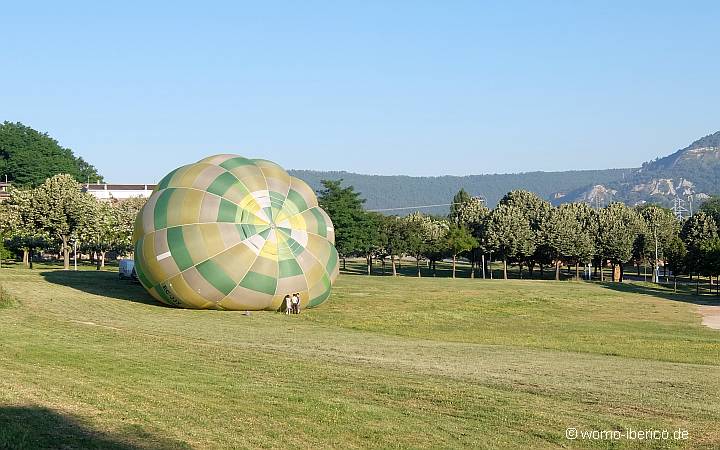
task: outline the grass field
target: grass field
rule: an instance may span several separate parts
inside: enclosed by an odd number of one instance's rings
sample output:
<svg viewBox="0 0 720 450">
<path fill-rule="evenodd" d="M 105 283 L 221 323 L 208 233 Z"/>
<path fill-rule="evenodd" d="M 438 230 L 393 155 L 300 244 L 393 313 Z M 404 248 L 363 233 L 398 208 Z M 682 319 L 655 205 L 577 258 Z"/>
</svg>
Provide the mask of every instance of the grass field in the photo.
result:
<svg viewBox="0 0 720 450">
<path fill-rule="evenodd" d="M 1 269 L 0 276 L 0 448 L 278 448 L 453 447 L 498 448 L 655 447 L 718 448 L 720 438 L 720 332 L 703 327 L 692 296 L 671 293 L 645 285 L 618 285 L 572 282 L 371 277 L 342 274 L 328 303 L 299 315 L 178 310 L 158 305 L 137 285 L 118 281 L 114 272 Z M 581 430 L 688 429 L 689 440 L 645 441 L 570 441 L 564 435 L 568 426 Z"/>
</svg>

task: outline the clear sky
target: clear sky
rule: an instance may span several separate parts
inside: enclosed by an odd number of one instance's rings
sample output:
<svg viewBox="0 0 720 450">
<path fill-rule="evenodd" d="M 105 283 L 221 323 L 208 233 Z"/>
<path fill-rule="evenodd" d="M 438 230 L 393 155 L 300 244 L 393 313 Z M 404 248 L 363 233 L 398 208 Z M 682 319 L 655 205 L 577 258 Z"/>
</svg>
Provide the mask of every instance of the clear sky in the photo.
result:
<svg viewBox="0 0 720 450">
<path fill-rule="evenodd" d="M 154 182 L 171 169 L 217 152 L 272 159 L 285 167 L 384 174 L 441 175 L 638 166 L 643 161 L 662 156 L 720 128 L 720 57 L 720 2 L 566 2 L 384 1 L 192 2 L 5 2 L 0 9 L 0 120 L 19 121 L 46 132 L 98 167 L 110 182 Z"/>
</svg>

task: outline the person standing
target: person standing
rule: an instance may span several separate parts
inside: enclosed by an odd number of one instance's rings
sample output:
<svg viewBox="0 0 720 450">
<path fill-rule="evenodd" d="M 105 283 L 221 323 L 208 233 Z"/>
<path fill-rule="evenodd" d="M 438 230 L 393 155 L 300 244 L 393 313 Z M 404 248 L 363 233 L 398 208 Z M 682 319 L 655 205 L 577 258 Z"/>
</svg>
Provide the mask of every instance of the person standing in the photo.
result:
<svg viewBox="0 0 720 450">
<path fill-rule="evenodd" d="M 295 314 L 300 314 L 300 297 L 299 293 L 295 293 L 292 298 L 293 308 L 294 315 Z"/>
<path fill-rule="evenodd" d="M 291 297 L 289 294 L 284 297 L 285 310 L 285 314 L 289 315 L 292 312 Z"/>
</svg>

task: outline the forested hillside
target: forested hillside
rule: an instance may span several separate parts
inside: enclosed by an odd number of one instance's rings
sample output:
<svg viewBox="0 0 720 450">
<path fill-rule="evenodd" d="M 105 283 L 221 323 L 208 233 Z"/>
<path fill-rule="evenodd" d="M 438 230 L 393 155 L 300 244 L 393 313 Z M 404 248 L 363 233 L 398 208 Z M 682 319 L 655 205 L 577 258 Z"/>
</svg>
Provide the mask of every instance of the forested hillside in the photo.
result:
<svg viewBox="0 0 720 450">
<path fill-rule="evenodd" d="M 620 179 L 626 174 L 630 173 L 635 169 L 606 169 L 602 170 L 568 171 L 562 172 L 533 172 L 510 174 L 498 174 L 459 176 L 422 177 L 366 175 L 340 171 L 327 172 L 307 170 L 293 170 L 289 173 L 306 181 L 316 190 L 320 188 L 320 181 L 324 179 L 332 180 L 343 179 L 343 185 L 353 185 L 367 201 L 364 207 L 371 209 L 398 208 L 418 205 L 447 204 L 462 187 L 473 196 L 480 195 L 486 199 L 488 206 L 494 206 L 509 190 L 522 189 L 534 192 L 546 199 L 550 199 L 558 191 L 567 192 L 577 189 L 590 183 L 601 184 Z M 449 207 L 439 207 L 423 211 L 439 214 L 447 214 Z M 413 211 L 396 211 L 402 215 Z"/>
<path fill-rule="evenodd" d="M 64 173 L 69 174 L 78 181 L 83 182 L 89 180 L 96 182 L 103 180 L 95 168 L 80 157 L 76 157 L 70 149 L 60 146 L 58 142 L 47 134 L 35 130 L 18 122 L 14 123 L 5 121 L 0 126 L 0 176 L 18 186 L 37 186 L 53 175 Z"/>
<path fill-rule="evenodd" d="M 630 204 L 655 203 L 670 207 L 677 198 L 688 202 L 701 203 L 712 195 L 720 193 L 720 131 L 694 141 L 688 146 L 666 157 L 643 163 L 640 168 L 506 174 L 424 177 L 363 175 L 347 172 L 324 172 L 308 170 L 296 170 L 291 172 L 309 183 L 313 188 L 318 189 L 322 179 L 343 179 L 345 185 L 353 185 L 367 200 L 366 209 L 399 208 L 420 205 L 446 204 L 459 189 L 463 188 L 473 196 L 480 195 L 486 199 L 488 206 L 493 207 L 506 192 L 518 189 L 528 190 L 555 204 L 571 202 L 586 202 L 596 206 L 603 206 L 615 200 Z M 448 206 L 423 210 L 437 214 L 447 214 Z M 391 212 L 403 215 L 413 211 L 409 209 Z"/>
</svg>

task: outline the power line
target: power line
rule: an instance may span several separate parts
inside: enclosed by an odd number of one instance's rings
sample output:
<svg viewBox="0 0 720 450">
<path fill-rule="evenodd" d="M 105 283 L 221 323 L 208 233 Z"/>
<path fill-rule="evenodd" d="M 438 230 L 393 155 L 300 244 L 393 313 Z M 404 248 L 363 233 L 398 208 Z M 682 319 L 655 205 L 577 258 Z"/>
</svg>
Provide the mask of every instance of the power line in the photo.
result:
<svg viewBox="0 0 720 450">
<path fill-rule="evenodd" d="M 424 205 L 418 206 L 400 207 L 379 209 L 366 210 L 369 212 L 381 212 L 402 210 L 417 209 L 422 209 L 447 206 L 458 205 L 464 204 L 466 202 L 453 202 L 451 203 L 444 204 Z M 485 202 L 484 198 L 480 197 L 472 197 L 477 199 L 483 203 Z"/>
<path fill-rule="evenodd" d="M 366 211 L 373 212 L 377 212 L 394 211 L 399 210 L 418 209 L 422 209 L 436 207 L 450 206 L 456 204 L 462 204 L 460 203 L 449 203 L 447 204 L 424 205 L 420 206 L 400 207 L 394 208 L 376 209 L 368 210 Z"/>
</svg>

